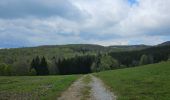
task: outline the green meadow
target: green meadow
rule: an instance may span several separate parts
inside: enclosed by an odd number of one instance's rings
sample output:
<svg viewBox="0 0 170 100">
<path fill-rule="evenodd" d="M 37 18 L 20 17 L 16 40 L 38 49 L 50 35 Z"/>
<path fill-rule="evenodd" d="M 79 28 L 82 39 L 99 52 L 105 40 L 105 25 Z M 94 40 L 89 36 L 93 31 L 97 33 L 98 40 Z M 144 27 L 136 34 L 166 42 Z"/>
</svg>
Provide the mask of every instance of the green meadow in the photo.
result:
<svg viewBox="0 0 170 100">
<path fill-rule="evenodd" d="M 62 92 L 68 88 L 79 76 L 73 75 L 68 75 L 66 76 L 14 76 L 10 77 L 0 76 L 0 98 L 3 100 L 56 100 L 56 98 L 60 96 Z"/>
<path fill-rule="evenodd" d="M 97 73 L 95 73 L 95 75 L 102 79 L 107 86 L 108 84 L 108 88 L 112 90 L 115 94 L 116 95 L 118 100 L 169 100 L 170 98 L 170 62 L 160 62 L 162 63 L 155 64 L 151 64 L 149 65 L 132 68 L 121 69 L 117 70 L 108 71 Z"/>
<path fill-rule="evenodd" d="M 114 70 L 95 73 L 93 74 L 96 76 L 103 80 L 103 81 L 112 92 L 117 96 L 117 100 L 169 100 L 170 94 L 170 62 L 160 62 L 162 63 L 153 64 L 137 67 L 129 68 Z M 53 100 L 60 96 L 62 92 L 66 90 L 72 83 L 80 77 L 80 75 L 64 75 L 62 76 L 10 76 L 12 77 L 2 76 L 0 78 L 0 98 L 3 100 L 7 100 L 5 99 L 11 100 L 15 99 L 20 100 Z M 85 82 L 89 80 L 84 80 Z"/>
</svg>

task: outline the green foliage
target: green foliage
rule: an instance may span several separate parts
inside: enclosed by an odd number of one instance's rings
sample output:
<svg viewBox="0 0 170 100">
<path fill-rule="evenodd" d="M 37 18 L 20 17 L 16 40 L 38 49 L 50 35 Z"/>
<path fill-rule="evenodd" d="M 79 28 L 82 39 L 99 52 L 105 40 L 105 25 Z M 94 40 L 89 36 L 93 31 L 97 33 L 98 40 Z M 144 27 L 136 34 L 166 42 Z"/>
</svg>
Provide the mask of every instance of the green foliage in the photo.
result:
<svg viewBox="0 0 170 100">
<path fill-rule="evenodd" d="M 153 57 L 152 56 L 142 55 L 140 61 L 140 65 L 144 65 L 153 63 Z"/>
<path fill-rule="evenodd" d="M 2 63 L 1 65 L 0 63 L 0 75 L 6 75 L 6 70 L 8 66 L 6 64 Z"/>
<path fill-rule="evenodd" d="M 32 76 L 38 75 L 37 74 L 37 73 L 35 69 L 33 67 L 30 71 L 29 75 Z"/>
<path fill-rule="evenodd" d="M 74 58 L 64 59 L 59 60 L 56 64 L 56 67 L 57 65 L 60 73 L 60 74 L 64 75 L 71 74 L 86 74 L 91 72 L 91 66 L 94 61 L 95 56 L 86 55 L 84 56 L 75 56 Z"/>
<path fill-rule="evenodd" d="M 59 70 L 57 65 L 55 64 L 58 63 L 54 60 L 49 61 L 47 62 L 48 64 L 49 74 L 52 75 L 58 75 L 59 74 Z"/>
<path fill-rule="evenodd" d="M 79 69 L 83 69 L 86 70 L 86 74 L 88 71 L 88 73 L 92 71 L 94 72 L 104 70 L 120 68 L 136 66 L 138 66 L 140 61 L 141 56 L 144 54 L 153 56 L 154 60 L 153 62 L 156 63 L 162 61 L 167 61 L 168 59 L 168 55 L 170 55 L 170 47 L 168 46 L 163 46 L 159 47 L 159 46 L 154 47 L 142 46 L 143 45 L 135 46 L 117 46 L 105 47 L 97 45 L 91 45 L 87 44 L 81 45 L 83 44 L 79 44 L 75 45 L 71 45 L 51 46 L 43 46 L 27 48 L 6 49 L 1 49 L 0 52 L 0 63 L 5 63 L 8 67 L 6 68 L 10 71 L 10 75 L 29 75 L 30 67 L 32 68 L 32 67 L 36 69 L 38 75 L 42 73 L 37 70 L 36 67 L 40 68 L 40 70 L 49 69 L 45 73 L 47 74 L 48 73 L 52 75 L 59 74 L 59 68 L 63 66 L 58 66 L 61 64 L 58 64 L 58 59 L 61 59 L 61 63 L 65 66 L 64 68 L 60 68 L 61 69 L 70 70 L 66 67 L 68 63 L 68 62 L 74 65 L 74 68 L 70 65 L 72 72 L 74 69 L 74 72 L 79 73 L 75 70 Z M 118 61 L 109 60 L 107 62 L 101 55 L 105 54 L 107 53 L 115 59 Z M 42 57 L 44 56 L 48 66 L 42 67 L 36 65 L 40 65 L 42 59 L 38 57 Z M 87 60 L 87 58 L 82 56 L 98 56 L 95 61 Z M 117 62 L 119 62 L 121 66 L 117 67 L 115 67 Z M 82 64 L 79 63 L 80 62 L 78 57 L 82 57 L 83 60 L 81 60 Z M 115 66 L 109 66 L 112 61 L 116 63 L 111 64 Z M 111 59 L 108 57 L 106 57 L 106 59 Z M 84 61 L 90 61 L 85 63 Z M 67 62 L 64 65 L 63 62 Z M 64 61 L 63 59 L 67 60 L 68 61 Z M 102 58 L 101 63 L 100 62 L 100 58 L 101 60 Z M 79 66 L 83 65 L 83 67 Z M 81 73 L 82 71 L 78 72 Z M 148 48 L 146 49 L 143 48 Z M 133 50 L 138 50 L 136 51 Z M 91 66 L 88 65 L 93 65 Z M 91 67 L 90 69 L 88 68 Z M 43 73 L 44 74 L 44 70 Z"/>
<path fill-rule="evenodd" d="M 1 63 L 0 66 L 0 75 L 11 75 L 11 67 L 5 64 L 6 63 Z"/>
<path fill-rule="evenodd" d="M 92 63 L 91 70 L 93 72 L 99 72 L 100 70 L 99 63 L 100 65 L 101 54 L 98 54 L 95 59 L 96 60 Z"/>
<path fill-rule="evenodd" d="M 12 75 L 12 73 L 11 66 L 7 65 L 5 69 L 5 75 L 8 76 Z"/>
<path fill-rule="evenodd" d="M 19 60 L 21 61 L 17 61 L 12 64 L 12 74 L 15 75 L 29 75 L 29 72 L 30 68 L 29 63 L 25 62 L 27 61 Z"/>
<path fill-rule="evenodd" d="M 142 55 L 140 61 L 140 65 L 144 65 L 149 63 L 148 58 L 148 56 L 144 55 Z"/>
<path fill-rule="evenodd" d="M 91 71 L 94 72 L 98 72 L 97 65 L 94 61 L 91 66 Z"/>
<path fill-rule="evenodd" d="M 48 65 L 46 60 L 44 56 L 41 60 L 40 64 L 42 75 L 49 75 Z"/>
<path fill-rule="evenodd" d="M 31 65 L 31 70 L 33 67 L 36 71 L 37 75 L 48 75 L 49 74 L 48 65 L 46 60 L 45 57 L 42 57 L 41 61 L 38 55 L 36 58 L 32 60 Z"/>
<path fill-rule="evenodd" d="M 103 56 L 101 57 L 99 67 L 100 65 L 100 70 L 108 70 L 115 69 L 119 67 L 119 64 L 117 60 L 108 55 Z"/>
<path fill-rule="evenodd" d="M 94 73 L 95 72 L 107 70 L 111 70 L 119 68 L 119 62 L 115 59 L 108 55 L 104 55 L 102 56 L 97 56 L 96 61 L 92 64 L 91 69 Z"/>
<path fill-rule="evenodd" d="M 168 61 L 170 61 L 170 56 L 169 54 Z"/>
<path fill-rule="evenodd" d="M 118 97 L 117 100 L 169 100 L 170 94 L 170 71 L 170 62 L 161 62 L 163 63 L 153 64 L 148 65 L 132 68 L 120 69 L 118 70 L 108 71 L 97 73 L 95 75 L 101 78 L 110 88 L 115 94 Z"/>
<path fill-rule="evenodd" d="M 118 60 L 121 64 L 126 65 L 128 67 L 132 67 L 137 65 L 140 60 L 142 55 L 144 55 L 144 54 L 148 56 L 148 55 L 152 55 L 151 56 L 153 59 L 153 63 L 157 63 L 163 61 L 167 61 L 168 59 L 169 54 L 170 56 L 170 46 L 156 46 L 152 47 L 146 49 L 133 51 L 115 52 L 112 52 L 108 54 L 110 55 L 114 58 Z"/>
<path fill-rule="evenodd" d="M 35 62 L 32 62 L 32 65 L 35 65 L 31 67 L 35 68 L 37 70 L 39 67 L 40 66 L 40 59 L 39 56 L 38 56 L 35 58 Z M 37 71 L 37 73 L 40 73 Z M 34 61 L 34 60 L 33 60 Z M 34 63 L 34 64 L 33 64 Z"/>
</svg>

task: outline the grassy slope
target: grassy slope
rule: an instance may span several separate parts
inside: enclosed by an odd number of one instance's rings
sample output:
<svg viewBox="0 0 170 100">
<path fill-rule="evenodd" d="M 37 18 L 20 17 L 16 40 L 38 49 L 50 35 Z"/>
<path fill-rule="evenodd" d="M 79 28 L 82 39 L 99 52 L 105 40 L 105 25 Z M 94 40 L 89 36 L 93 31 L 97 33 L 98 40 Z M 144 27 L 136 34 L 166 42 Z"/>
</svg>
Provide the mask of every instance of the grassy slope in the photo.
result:
<svg viewBox="0 0 170 100">
<path fill-rule="evenodd" d="M 70 84 L 78 78 L 78 76 L 75 76 L 71 75 L 69 76 L 31 76 L 33 77 L 29 76 L 9 77 L 0 77 L 0 99 L 5 99 L 5 100 L 10 98 L 17 99 L 27 99 L 29 98 L 31 100 L 47 99 L 52 100 L 57 98 L 61 93 L 62 92 L 69 87 Z"/>
<path fill-rule="evenodd" d="M 169 100 L 170 98 L 170 62 L 164 62 L 157 64 L 153 64 L 139 67 L 133 68 L 122 69 L 118 70 L 102 72 L 97 74 L 96 75 L 102 79 L 114 92 L 118 97 L 118 100 Z"/>
</svg>

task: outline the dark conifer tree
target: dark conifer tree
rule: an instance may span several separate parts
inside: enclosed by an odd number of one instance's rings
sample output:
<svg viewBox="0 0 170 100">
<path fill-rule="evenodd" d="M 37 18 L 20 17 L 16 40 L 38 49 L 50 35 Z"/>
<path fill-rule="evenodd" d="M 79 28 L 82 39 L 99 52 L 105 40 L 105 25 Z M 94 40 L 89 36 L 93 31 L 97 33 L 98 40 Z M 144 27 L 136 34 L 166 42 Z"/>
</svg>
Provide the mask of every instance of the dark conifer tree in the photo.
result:
<svg viewBox="0 0 170 100">
<path fill-rule="evenodd" d="M 34 57 L 31 63 L 31 67 L 30 70 L 34 68 L 35 68 L 35 62 Z"/>
<path fill-rule="evenodd" d="M 32 60 L 31 65 L 31 69 L 35 69 L 37 73 L 37 75 L 48 75 L 49 73 L 47 62 L 44 56 L 40 61 L 40 59 L 38 55 L 36 58 Z"/>
<path fill-rule="evenodd" d="M 41 72 L 40 67 L 40 60 L 39 56 L 37 56 L 34 61 L 35 61 L 34 66 L 35 69 L 37 73 L 37 75 L 40 75 Z"/>
<path fill-rule="evenodd" d="M 39 63 L 40 65 L 40 60 L 38 56 L 34 59 L 34 57 L 31 63 L 31 67 L 30 71 L 33 69 L 35 69 L 37 73 L 38 76 L 40 74 Z"/>
<path fill-rule="evenodd" d="M 41 72 L 40 74 L 43 75 L 48 75 L 49 73 L 47 62 L 45 58 L 44 56 L 41 60 L 40 67 L 39 65 Z"/>
<path fill-rule="evenodd" d="M 34 73 L 37 74 L 35 68 L 36 67 L 35 62 L 35 60 L 34 57 L 31 63 L 30 74 L 31 75 L 32 75 L 34 74 L 33 70 L 34 71 L 36 72 Z"/>
</svg>

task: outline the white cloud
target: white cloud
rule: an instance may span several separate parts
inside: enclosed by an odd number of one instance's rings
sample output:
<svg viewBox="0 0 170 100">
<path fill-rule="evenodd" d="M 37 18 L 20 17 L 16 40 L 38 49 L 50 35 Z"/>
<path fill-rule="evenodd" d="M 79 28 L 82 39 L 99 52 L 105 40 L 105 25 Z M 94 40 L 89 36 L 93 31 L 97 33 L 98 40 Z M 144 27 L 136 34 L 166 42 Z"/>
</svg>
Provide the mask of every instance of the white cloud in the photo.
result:
<svg viewBox="0 0 170 100">
<path fill-rule="evenodd" d="M 15 17 L 11 18 L 7 16 L 10 12 L 11 8 L 15 8 L 19 9 L 22 4 L 26 4 L 25 1 L 16 0 L 19 2 L 16 2 L 5 12 L 1 10 L 0 12 L 8 17 L 7 19 L 0 15 L 0 38 L 1 42 L 0 47 L 8 46 L 10 43 L 17 47 L 22 45 L 25 46 L 39 45 L 48 44 L 59 44 L 82 43 L 91 43 L 104 45 L 108 45 L 123 44 L 121 45 L 130 44 L 139 44 L 137 43 L 156 44 L 166 40 L 170 40 L 170 15 L 169 11 L 170 7 L 170 0 L 137 0 L 137 2 L 132 5 L 128 3 L 128 0 L 67 0 L 67 2 L 53 0 L 48 2 L 39 0 L 34 4 L 32 4 L 36 1 L 29 1 L 29 5 L 34 5 L 33 9 L 29 8 L 26 12 L 23 9 L 22 11 L 22 16 L 19 14 L 21 10 L 11 13 L 15 15 Z M 52 6 L 53 11 L 57 10 L 59 12 L 51 12 L 50 14 L 45 14 L 45 17 L 40 17 L 44 9 L 49 10 Z M 10 0 L 4 0 L 0 3 L 0 7 L 4 7 L 5 4 L 11 2 Z M 39 13 L 35 14 L 33 10 L 38 9 Z M 26 16 L 36 16 L 36 17 L 24 17 L 26 13 Z M 55 4 L 57 2 L 57 7 L 54 7 Z M 22 5 L 22 9 L 25 8 Z"/>
<path fill-rule="evenodd" d="M 127 18 L 121 21 L 117 28 L 121 28 L 118 30 L 124 30 L 123 32 L 131 35 L 132 34 L 146 34 L 144 35 L 151 34 L 157 34 L 158 31 L 161 30 L 161 33 L 159 33 L 160 35 L 163 34 L 164 31 L 168 31 L 169 33 L 169 30 L 165 30 L 167 27 L 167 29 L 170 28 L 170 14 L 168 10 L 169 8 L 170 10 L 170 1 L 168 0 L 140 0 L 138 4 L 138 5 L 132 7 Z"/>
<path fill-rule="evenodd" d="M 100 34 L 108 34 L 104 31 L 108 28 L 115 25 L 121 21 L 121 20 L 125 18 L 128 13 L 129 5 L 127 5 L 127 2 L 123 2 L 123 0 L 91 0 L 76 0 L 78 1 L 73 0 L 75 1 L 73 2 L 80 10 L 88 15 L 88 17 L 84 22 L 82 25 L 82 30 L 93 30 L 97 31 L 99 30 L 101 31 L 97 33 Z"/>
</svg>

